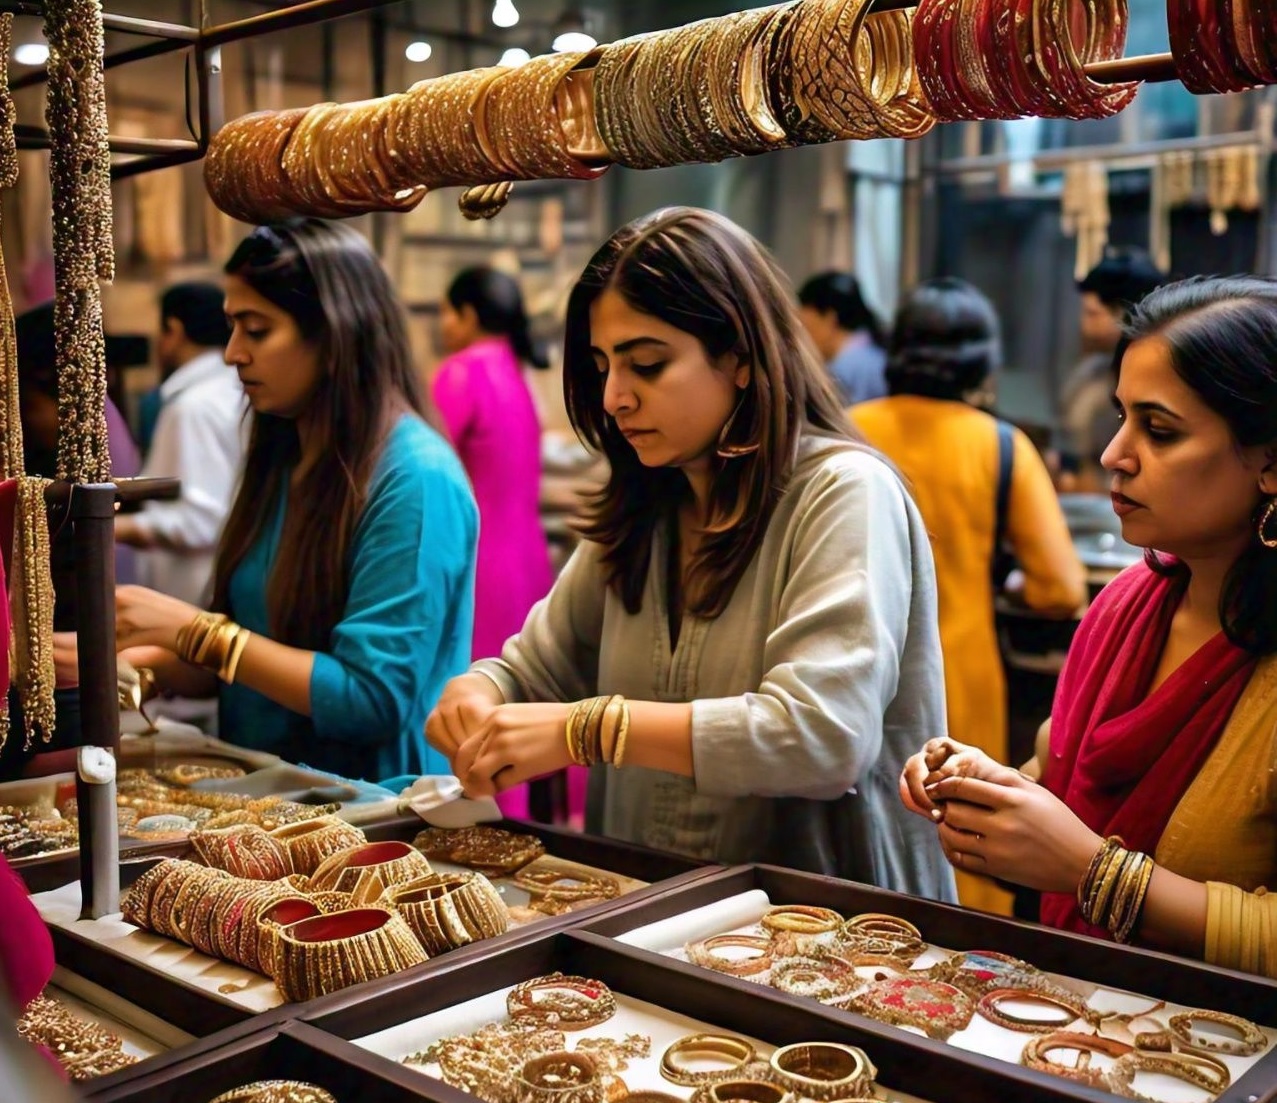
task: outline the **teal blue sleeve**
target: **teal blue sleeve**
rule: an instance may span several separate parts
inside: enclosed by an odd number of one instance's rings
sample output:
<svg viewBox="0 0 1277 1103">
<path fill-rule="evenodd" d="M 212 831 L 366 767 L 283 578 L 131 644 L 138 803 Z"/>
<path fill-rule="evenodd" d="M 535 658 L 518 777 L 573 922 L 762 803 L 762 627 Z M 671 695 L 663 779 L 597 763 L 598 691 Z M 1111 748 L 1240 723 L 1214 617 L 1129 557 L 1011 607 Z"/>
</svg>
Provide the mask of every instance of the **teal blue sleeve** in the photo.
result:
<svg viewBox="0 0 1277 1103">
<path fill-rule="evenodd" d="M 355 534 L 348 601 L 327 653 L 316 653 L 311 680 L 312 721 L 319 739 L 366 745 L 379 743 L 379 776 L 447 768 L 440 755 L 431 760 L 424 740 L 423 723 L 447 679 L 467 669 L 472 636 L 474 568 L 478 526 L 477 508 L 461 467 L 440 437 L 421 426 L 417 434 L 392 436 Z"/>
</svg>

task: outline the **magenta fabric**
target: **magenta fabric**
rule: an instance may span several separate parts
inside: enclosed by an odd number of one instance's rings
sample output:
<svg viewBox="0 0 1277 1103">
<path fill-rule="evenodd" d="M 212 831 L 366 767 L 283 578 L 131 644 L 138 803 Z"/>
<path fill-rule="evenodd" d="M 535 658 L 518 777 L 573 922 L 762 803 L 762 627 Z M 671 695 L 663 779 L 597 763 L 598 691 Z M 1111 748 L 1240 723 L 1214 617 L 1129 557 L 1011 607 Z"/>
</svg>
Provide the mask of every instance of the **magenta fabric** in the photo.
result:
<svg viewBox="0 0 1277 1103">
<path fill-rule="evenodd" d="M 0 939 L 0 972 L 6 993 L 20 1010 L 42 992 L 52 975 L 54 967 L 54 954 L 50 935 L 28 895 L 24 884 L 4 859 L 0 857 Z"/>
<path fill-rule="evenodd" d="M 1203 645 L 1150 694 L 1149 689 L 1183 593 L 1183 581 L 1160 575 L 1142 563 L 1126 570 L 1101 591 L 1078 628 L 1059 682 L 1052 712 L 1049 759 L 1043 783 L 1091 829 L 1105 836 L 1118 835 L 1129 847 L 1152 855 L 1176 806 L 1214 748 L 1252 674 L 1257 658 L 1231 643 L 1222 631 Z M 1109 933 L 1084 922 L 1073 894 L 1043 893 L 1040 918 L 1048 925 L 1102 937 Z"/>
<path fill-rule="evenodd" d="M 539 512 L 541 431 L 534 403 L 517 357 L 506 339 L 485 338 L 442 361 L 432 383 L 433 397 L 472 484 L 481 517 L 477 556 L 473 658 L 498 657 L 506 639 L 520 631 L 531 607 L 549 592 L 553 579 L 548 547 Z M 499 801 L 505 815 L 523 817 L 527 812 L 526 786 L 503 794 Z"/>
</svg>

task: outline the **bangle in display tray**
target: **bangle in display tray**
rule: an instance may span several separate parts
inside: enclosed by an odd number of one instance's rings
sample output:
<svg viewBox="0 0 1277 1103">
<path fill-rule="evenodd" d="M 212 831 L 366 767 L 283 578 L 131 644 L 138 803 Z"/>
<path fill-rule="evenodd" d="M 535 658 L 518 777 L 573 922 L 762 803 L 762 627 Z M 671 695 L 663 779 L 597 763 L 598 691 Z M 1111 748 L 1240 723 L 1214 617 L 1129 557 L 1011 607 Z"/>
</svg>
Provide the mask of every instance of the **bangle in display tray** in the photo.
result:
<svg viewBox="0 0 1277 1103">
<path fill-rule="evenodd" d="M 510 875 L 546 853 L 544 845 L 536 836 L 509 832 L 498 828 L 477 826 L 469 828 L 453 829 L 429 828 L 417 834 L 412 845 L 423 852 L 427 858 L 447 861 L 473 869 L 490 877 Z"/>
<path fill-rule="evenodd" d="M 355 906 L 373 902 L 392 886 L 410 881 L 433 872 L 426 858 L 406 842 L 390 840 L 368 843 L 333 854 L 322 863 L 311 877 L 309 887 L 312 892 L 331 891 L 350 892 Z"/>
<path fill-rule="evenodd" d="M 1116 1059 L 1132 1051 L 1132 1047 L 1124 1043 L 1097 1035 L 1063 1031 L 1057 1031 L 1028 1040 L 1019 1059 L 1025 1067 L 1063 1077 L 1102 1090 L 1108 1090 L 1108 1071 L 1090 1064 L 1093 1053 Z M 1078 1052 L 1077 1062 L 1071 1065 L 1051 1059 L 1051 1053 L 1060 1050 L 1073 1050 Z"/>
<path fill-rule="evenodd" d="M 974 999 L 978 999 L 989 991 L 1002 988 L 1027 989 L 1037 991 L 1061 991 L 1060 987 L 1036 967 L 1015 957 L 995 951 L 973 950 L 957 953 L 925 970 L 927 977 L 954 985 Z"/>
<path fill-rule="evenodd" d="M 497 891 L 482 874 L 468 872 L 431 874 L 391 888 L 382 898 L 382 903 L 403 916 L 428 954 L 433 955 L 504 933 L 508 929 L 509 915 Z"/>
<path fill-rule="evenodd" d="M 507 994 L 507 1011 L 511 1019 L 522 1024 L 533 1024 L 568 1031 L 583 1030 L 607 1021 L 616 1013 L 616 1000 L 609 987 L 602 982 L 584 977 L 552 973 L 519 984 Z"/>
<path fill-rule="evenodd" d="M 1194 1010 L 1171 1015 L 1168 1021 L 1168 1032 L 1185 1047 L 1197 1051 L 1209 1051 L 1234 1056 L 1250 1056 L 1261 1052 L 1268 1047 L 1268 1039 L 1264 1032 L 1252 1022 L 1234 1015 L 1206 1010 Z M 1205 1022 L 1215 1024 L 1235 1033 L 1235 1037 L 1225 1037 L 1215 1033 L 1207 1034 L 1194 1031 L 1193 1027 L 1196 1022 Z"/>
<path fill-rule="evenodd" d="M 756 1050 L 752 1044 L 739 1037 L 707 1033 L 698 1033 L 681 1038 L 667 1048 L 661 1059 L 660 1071 L 663 1078 L 675 1084 L 686 1087 L 697 1087 L 717 1081 L 736 1078 L 756 1060 Z M 709 1057 L 725 1062 L 722 1068 L 708 1070 L 687 1068 L 681 1063 L 682 1059 L 694 1055 L 702 1058 Z"/>
<path fill-rule="evenodd" d="M 207 865 L 246 879 L 271 881 L 286 877 L 291 871 L 289 857 L 281 843 L 257 825 L 238 825 L 219 829 L 201 828 L 191 834 L 189 840 L 198 855 Z"/>
<path fill-rule="evenodd" d="M 837 940 L 841 945 L 859 953 L 888 956 L 911 962 L 927 950 L 927 944 L 916 926 L 906 921 L 893 916 L 879 913 L 866 913 L 852 917 L 842 923 L 838 931 Z"/>
<path fill-rule="evenodd" d="M 560 1051 L 541 1055 L 528 1060 L 515 1077 L 512 1096 L 514 1103 L 604 1103 L 606 1096 L 603 1080 L 593 1059 L 585 1054 Z"/>
<path fill-rule="evenodd" d="M 787 1089 L 771 1079 L 730 1079 L 700 1086 L 691 1096 L 690 1103 L 786 1103 L 793 1098 Z"/>
<path fill-rule="evenodd" d="M 724 934 L 686 944 L 685 951 L 688 961 L 698 966 L 734 976 L 751 976 L 771 968 L 773 964 L 772 950 L 774 942 L 766 937 L 753 935 Z M 724 949 L 741 949 L 753 951 L 750 956 L 728 957 L 718 952 Z"/>
<path fill-rule="evenodd" d="M 863 984 L 853 963 L 833 955 L 791 958 L 776 965 L 772 970 L 769 980 L 771 987 L 788 994 L 813 999 L 824 1004 L 835 1006 L 846 1003 Z"/>
<path fill-rule="evenodd" d="M 871 1094 L 877 1070 L 862 1049 L 853 1046 L 830 1042 L 811 1042 L 785 1046 L 776 1050 L 769 1059 L 774 1080 L 799 1097 L 824 1103 L 851 1096 Z"/>
<path fill-rule="evenodd" d="M 279 1079 L 259 1081 L 222 1093 L 209 1103 L 340 1103 L 335 1097 L 324 1089 L 305 1082 Z"/>
<path fill-rule="evenodd" d="M 922 977 L 905 976 L 876 982 L 856 994 L 849 1004 L 853 1009 L 871 1018 L 894 1025 L 916 1027 L 930 1037 L 942 1041 L 968 1027 L 975 1010 L 973 1002 L 966 994 L 954 986 Z"/>
<path fill-rule="evenodd" d="M 1080 1019 L 1095 1027 L 1103 1020 L 1103 1014 L 1090 1008 L 1081 996 L 1058 989 L 1049 992 L 1036 989 L 1003 987 L 986 991 L 977 1004 L 976 1010 L 984 1019 L 1010 1030 L 1020 1032 L 1045 1033 L 1062 1030 Z M 999 1005 L 1009 1001 L 1020 1001 L 1036 1005 L 1042 1005 L 1066 1012 L 1070 1017 L 1065 1020 L 1056 1015 L 1046 1019 L 1036 1019 L 1006 1011 Z"/>
<path fill-rule="evenodd" d="M 837 912 L 827 908 L 803 905 L 783 905 L 770 908 L 763 916 L 760 922 L 763 928 L 773 933 L 780 932 L 808 935 L 819 935 L 837 930 L 843 919 Z"/>
<path fill-rule="evenodd" d="M 398 972 L 428 960 L 415 936 L 402 918 L 382 908 L 361 908 L 333 915 L 323 915 L 305 919 L 282 928 L 276 933 L 274 981 L 287 1000 L 299 1002 Z"/>
<path fill-rule="evenodd" d="M 1158 1097 L 1144 1095 L 1134 1089 L 1135 1078 L 1141 1072 L 1164 1075 L 1194 1085 L 1214 1097 L 1226 1090 L 1231 1082 L 1231 1074 L 1222 1061 L 1206 1055 L 1186 1053 L 1154 1053 L 1134 1050 L 1117 1058 L 1106 1076 L 1108 1090 L 1121 1097 L 1153 1103 L 1160 1103 Z"/>
<path fill-rule="evenodd" d="M 361 830 L 335 816 L 329 815 L 277 827 L 270 835 L 284 847 L 292 872 L 309 876 L 331 855 L 367 842 Z"/>
</svg>

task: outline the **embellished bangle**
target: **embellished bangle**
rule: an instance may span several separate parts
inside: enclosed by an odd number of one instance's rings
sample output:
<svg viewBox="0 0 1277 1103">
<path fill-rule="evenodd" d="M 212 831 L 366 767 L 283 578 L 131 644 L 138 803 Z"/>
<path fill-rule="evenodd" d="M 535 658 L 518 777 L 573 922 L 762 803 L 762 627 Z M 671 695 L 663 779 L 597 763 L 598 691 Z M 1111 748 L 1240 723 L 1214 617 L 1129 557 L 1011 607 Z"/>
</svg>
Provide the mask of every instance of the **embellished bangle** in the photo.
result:
<svg viewBox="0 0 1277 1103">
<path fill-rule="evenodd" d="M 785 1087 L 769 1080 L 753 1079 L 733 1079 L 710 1083 L 698 1088 L 691 1098 L 690 1103 L 787 1103 L 792 1097 Z"/>
<path fill-rule="evenodd" d="M 286 1000 L 299 1002 L 398 972 L 428 960 L 415 936 L 402 918 L 382 908 L 362 908 L 332 915 L 322 915 L 300 921 L 279 929 L 275 936 L 274 979 Z"/>
<path fill-rule="evenodd" d="M 1025 1067 L 1067 1078 L 1096 1088 L 1108 1089 L 1108 1075 L 1106 1070 L 1090 1065 L 1091 1055 L 1097 1053 L 1114 1059 L 1131 1052 L 1132 1047 L 1122 1042 L 1097 1035 L 1058 1031 L 1031 1039 L 1026 1043 L 1020 1059 Z M 1060 1049 L 1076 1050 L 1079 1054 L 1076 1064 L 1068 1065 L 1052 1060 L 1049 1054 Z"/>
<path fill-rule="evenodd" d="M 771 986 L 788 994 L 813 999 L 825 1004 L 835 1005 L 848 1001 L 862 982 L 852 963 L 831 955 L 818 957 L 799 957 L 781 963 L 773 969 L 770 979 Z"/>
<path fill-rule="evenodd" d="M 1268 1046 L 1268 1039 L 1262 1030 L 1253 1023 L 1235 1015 L 1207 1010 L 1196 1010 L 1172 1015 L 1168 1021 L 1168 1030 L 1188 1048 L 1238 1056 L 1249 1056 L 1263 1051 Z M 1237 1033 L 1236 1039 L 1192 1030 L 1194 1023 L 1198 1021 L 1212 1023 Z"/>
<path fill-rule="evenodd" d="M 1107 1084 L 1110 1091 L 1125 1098 L 1145 1101 L 1145 1103 L 1159 1103 L 1157 1097 L 1147 1096 L 1136 1091 L 1133 1086 L 1137 1073 L 1144 1072 L 1165 1075 L 1194 1085 L 1209 1093 L 1213 1097 L 1222 1093 L 1231 1084 L 1231 1074 L 1223 1062 L 1209 1056 L 1186 1053 L 1156 1053 L 1144 1052 L 1137 1049 L 1117 1058 L 1107 1074 Z"/>
<path fill-rule="evenodd" d="M 688 961 L 698 966 L 734 976 L 749 976 L 767 970 L 772 964 L 772 941 L 761 936 L 725 934 L 686 944 L 685 951 Z M 729 957 L 722 955 L 718 951 L 730 948 L 754 951 L 749 956 Z"/>
<path fill-rule="evenodd" d="M 756 1051 L 752 1044 L 738 1037 L 705 1033 L 697 1033 L 680 1039 L 667 1048 L 661 1059 L 660 1072 L 666 1080 L 684 1087 L 696 1087 L 715 1081 L 725 1079 L 747 1066 L 755 1059 Z M 713 1057 L 724 1062 L 723 1067 L 709 1070 L 691 1070 L 681 1063 L 681 1059 L 692 1055 Z"/>
<path fill-rule="evenodd" d="M 391 888 L 382 896 L 382 902 L 398 911 L 406 920 L 427 953 L 431 956 L 503 933 L 508 929 L 509 915 L 497 891 L 483 875 L 472 872 L 460 873 L 435 873 Z"/>
<path fill-rule="evenodd" d="M 930 1037 L 942 1041 L 969 1026 L 975 1007 L 968 996 L 954 986 L 922 977 L 906 976 L 874 983 L 854 997 L 850 1006 L 866 1016 L 894 1025 L 916 1026 Z"/>
<path fill-rule="evenodd" d="M 556 972 L 521 983 L 508 993 L 506 1002 L 509 1018 L 525 1023 L 535 1023 L 566 1031 L 582 1030 L 605 1022 L 616 1013 L 616 998 L 604 982 L 578 976 L 571 976 Z"/>
<path fill-rule="evenodd" d="M 277 827 L 270 835 L 283 846 L 291 869 L 294 873 L 310 877 L 330 855 L 364 844 L 367 840 L 361 830 L 335 816 L 330 815 Z"/>
<path fill-rule="evenodd" d="M 325 1090 L 309 1083 L 285 1080 L 267 1080 L 254 1082 L 218 1095 L 210 1103 L 337 1103 L 335 1097 Z"/>
<path fill-rule="evenodd" d="M 988 991 L 1003 988 L 1033 989 L 1056 987 L 1045 974 L 1029 963 L 1000 952 L 983 950 L 960 952 L 926 970 L 927 975 L 933 979 L 954 985 L 965 992 L 974 999 L 978 999 Z"/>
<path fill-rule="evenodd" d="M 1019 1032 L 1049 1032 L 1062 1030 L 1080 1019 L 1090 1022 L 1096 1022 L 1101 1016 L 1087 1007 L 1084 1001 L 1061 990 L 1046 992 L 1039 990 L 1016 988 L 998 988 L 985 993 L 978 1002 L 976 1010 L 984 1018 L 1007 1029 Z M 1053 1016 L 1045 1019 L 1028 1017 L 1011 1013 L 1001 1008 L 999 1004 L 1012 1000 L 1046 1006 L 1066 1012 L 1068 1017 Z"/>
<path fill-rule="evenodd" d="M 886 954 L 895 957 L 906 958 L 911 961 L 927 949 L 927 945 L 918 928 L 907 921 L 894 916 L 880 913 L 864 913 L 846 920 L 841 926 L 838 933 L 839 942 L 860 952 Z"/>
<path fill-rule="evenodd" d="M 817 1101 L 832 1101 L 850 1095 L 870 1095 L 877 1071 L 864 1052 L 857 1047 L 831 1042 L 813 1042 L 784 1046 L 774 1052 L 770 1059 L 770 1066 L 777 1081 L 800 1097 Z"/>
<path fill-rule="evenodd" d="M 811 935 L 822 934 L 835 930 L 842 922 L 842 916 L 828 908 L 803 905 L 784 905 L 770 908 L 761 919 L 761 925 L 766 929 L 773 932 L 788 932 Z"/>
<path fill-rule="evenodd" d="M 545 847 L 541 840 L 534 835 L 512 833 L 498 828 L 476 826 L 459 829 L 428 828 L 419 833 L 413 841 L 413 846 L 422 851 L 426 857 L 465 866 L 489 876 L 505 876 L 522 868 L 545 854 Z"/>
<path fill-rule="evenodd" d="M 410 881 L 433 872 L 426 857 L 406 842 L 392 840 L 365 844 L 335 853 L 327 858 L 315 871 L 310 880 L 309 890 L 314 892 L 327 891 L 350 892 L 355 906 L 374 903 L 389 887 Z"/>
<path fill-rule="evenodd" d="M 585 1054 L 562 1051 L 540 1055 L 526 1062 L 515 1079 L 513 1095 L 514 1103 L 604 1103 L 604 1085 L 597 1065 L 591 1057 Z"/>
</svg>

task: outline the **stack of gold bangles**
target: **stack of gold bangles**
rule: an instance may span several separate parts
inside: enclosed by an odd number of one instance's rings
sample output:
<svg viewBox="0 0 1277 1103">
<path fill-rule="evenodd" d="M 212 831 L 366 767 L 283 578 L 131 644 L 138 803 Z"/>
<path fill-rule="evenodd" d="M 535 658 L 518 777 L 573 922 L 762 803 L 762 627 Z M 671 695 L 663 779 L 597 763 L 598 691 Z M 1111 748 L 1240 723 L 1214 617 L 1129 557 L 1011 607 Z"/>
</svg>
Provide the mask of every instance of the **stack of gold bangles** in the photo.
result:
<svg viewBox="0 0 1277 1103">
<path fill-rule="evenodd" d="M 617 695 L 595 697 L 581 701 L 574 705 L 565 724 L 565 736 L 569 758 L 575 765 L 588 766 L 603 762 L 618 766 L 623 764 L 630 722 L 629 706 L 624 697 Z"/>
<path fill-rule="evenodd" d="M 433 955 L 506 932 L 509 922 L 509 915 L 497 891 L 481 873 L 433 873 L 387 889 L 380 902 L 403 916 L 428 954 Z"/>
<path fill-rule="evenodd" d="M 1154 862 L 1148 855 L 1125 849 L 1121 839 L 1111 835 L 1097 851 L 1077 888 L 1077 902 L 1082 918 L 1095 926 L 1106 928 L 1117 942 L 1128 942 L 1137 926 L 1154 869 Z"/>
<path fill-rule="evenodd" d="M 252 634 L 220 613 L 201 612 L 188 624 L 179 631 L 177 638 L 177 654 L 185 662 L 213 671 L 226 684 L 233 684 L 243 652 Z"/>
<path fill-rule="evenodd" d="M 325 1090 L 307 1082 L 278 1079 L 259 1081 L 241 1086 L 218 1095 L 209 1103 L 338 1103 L 335 1097 Z"/>
</svg>

